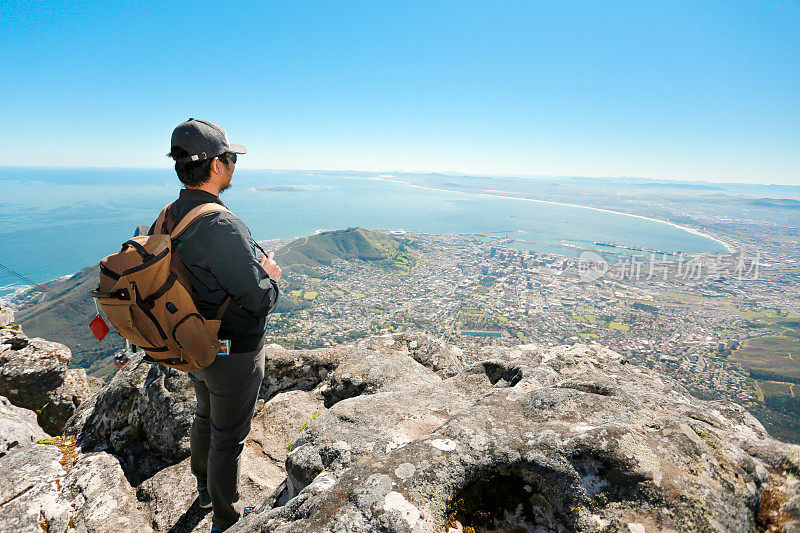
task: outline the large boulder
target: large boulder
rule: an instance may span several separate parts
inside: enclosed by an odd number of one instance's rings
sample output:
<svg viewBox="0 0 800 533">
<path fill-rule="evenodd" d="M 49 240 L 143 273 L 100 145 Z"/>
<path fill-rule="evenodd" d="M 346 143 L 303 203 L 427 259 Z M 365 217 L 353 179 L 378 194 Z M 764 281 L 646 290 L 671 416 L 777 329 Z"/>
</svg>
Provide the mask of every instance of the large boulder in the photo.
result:
<svg viewBox="0 0 800 533">
<path fill-rule="evenodd" d="M 283 391 L 294 390 L 312 390 L 327 380 L 328 376 L 338 365 L 341 360 L 348 352 L 347 348 L 340 347 L 311 350 L 288 350 L 277 344 L 265 345 L 265 373 L 259 397 L 266 400 Z"/>
<path fill-rule="evenodd" d="M 441 384 L 422 384 L 414 388 L 376 392 L 340 401 L 311 422 L 294 442 L 286 462 L 289 489 L 294 493 L 298 492 L 324 471 L 340 472 L 363 460 L 382 457 L 398 448 L 434 431 L 451 417 L 475 400 L 475 396 L 452 388 L 447 388 Z"/>
<path fill-rule="evenodd" d="M 189 456 L 189 430 L 194 416 L 195 402 L 194 391 L 187 374 L 159 365 L 151 365 L 142 360 L 142 354 L 135 354 L 98 395 L 82 405 L 66 425 L 63 433 L 75 436 L 84 451 L 110 451 L 123 459 L 123 465 L 134 481 L 149 475 L 151 470 L 170 462 L 179 461 Z"/>
<path fill-rule="evenodd" d="M 67 365 L 71 358 L 71 351 L 64 345 L 38 338 L 28 339 L 19 328 L 6 325 L 0 329 L 0 395 L 6 396 L 13 404 L 37 412 L 39 425 L 50 434 L 59 434 L 68 418 L 73 415 L 78 406 L 101 389 L 102 381 L 96 378 L 88 377 L 83 369 L 68 369 Z"/>
<path fill-rule="evenodd" d="M 19 330 L 5 328 L 0 331 L 0 393 L 6 396 L 16 405 L 33 410 L 39 410 L 50 401 L 53 392 L 63 384 L 66 377 L 67 365 L 71 357 L 71 352 L 66 346 L 39 338 L 29 339 Z"/>
<path fill-rule="evenodd" d="M 424 366 L 432 370 L 443 379 L 453 376 L 464 367 L 464 355 L 462 350 L 458 347 L 447 344 L 442 340 L 421 332 L 403 332 L 372 337 L 359 341 L 358 345 L 371 350 L 384 353 L 388 351 L 394 351 L 409 355 L 415 360 Z"/>
<path fill-rule="evenodd" d="M 550 348 L 530 345 L 513 348 L 490 348 L 481 353 L 478 361 L 439 383 L 411 383 L 405 390 L 379 384 L 358 396 L 342 399 L 308 424 L 293 445 L 287 459 L 287 474 L 295 490 L 288 502 L 244 518 L 231 531 L 327 532 L 332 531 L 590 531 L 749 531 L 800 527 L 800 493 L 794 480 L 800 469 L 800 448 L 772 440 L 762 426 L 741 407 L 725 402 L 706 402 L 693 398 L 679 383 L 649 370 L 629 364 L 623 356 L 598 346 L 575 345 Z"/>
<path fill-rule="evenodd" d="M 0 458 L 15 448 L 30 445 L 36 441 L 48 437 L 37 422 L 36 414 L 29 410 L 15 406 L 6 398 L 0 395 Z"/>
<path fill-rule="evenodd" d="M 2 478 L 0 485 L 0 523 L 5 533 L 42 532 L 74 533 L 92 531 L 130 531 L 145 532 L 153 531 L 117 460 L 107 453 L 81 454 L 74 448 L 74 441 L 66 439 L 51 439 L 53 444 L 39 444 L 15 450 L 0 459 L 0 471 Z"/>
<path fill-rule="evenodd" d="M 397 390 L 424 384 L 438 384 L 442 379 L 406 354 L 390 350 L 378 351 L 357 347 L 353 347 L 336 368 L 328 377 L 327 382 L 321 389 L 326 401 L 326 406 L 329 407 L 344 399 L 387 390 Z"/>
</svg>

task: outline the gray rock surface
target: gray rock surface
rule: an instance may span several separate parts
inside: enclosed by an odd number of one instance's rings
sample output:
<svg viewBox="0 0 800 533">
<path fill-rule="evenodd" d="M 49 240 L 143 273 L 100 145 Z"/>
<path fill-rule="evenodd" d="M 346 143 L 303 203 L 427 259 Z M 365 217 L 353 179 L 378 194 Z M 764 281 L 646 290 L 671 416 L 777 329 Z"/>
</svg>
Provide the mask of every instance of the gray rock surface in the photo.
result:
<svg viewBox="0 0 800 533">
<path fill-rule="evenodd" d="M 0 458 L 15 448 L 27 446 L 40 439 L 48 437 L 37 422 L 36 414 L 29 410 L 15 406 L 6 398 L 0 395 Z"/>
<path fill-rule="evenodd" d="M 152 531 L 149 519 L 142 510 L 143 506 L 136 498 L 134 489 L 130 486 L 117 459 L 103 451 L 98 453 L 82 454 L 61 483 L 61 492 L 70 503 L 74 510 L 71 519 L 71 523 L 77 531 L 98 531 L 119 532 L 126 531 L 147 532 Z"/>
<path fill-rule="evenodd" d="M 144 504 L 146 511 L 151 518 L 152 527 L 156 532 L 177 531 L 209 531 L 211 527 L 211 513 L 200 508 L 196 501 L 197 493 L 195 480 L 191 473 L 189 457 L 181 462 L 162 469 L 139 485 L 136 493 L 138 500 Z"/>
<path fill-rule="evenodd" d="M 12 310 L 6 305 L 2 299 L 0 299 L 0 327 L 6 326 L 14 322 L 14 314 Z"/>
<path fill-rule="evenodd" d="M 79 445 L 85 450 L 109 450 L 125 458 L 125 464 L 131 463 L 140 464 L 142 459 L 155 454 L 169 461 L 179 461 L 189 456 L 189 433 L 196 405 L 193 388 L 187 374 L 158 365 L 150 365 L 142 360 L 142 354 L 134 354 L 123 368 L 119 370 L 101 393 L 79 407 L 64 429 L 65 434 L 77 436 Z M 267 346 L 267 364 L 260 396 L 263 402 L 284 391 L 310 389 L 320 385 L 345 354 L 343 350 L 314 351 L 308 350 L 288 351 L 277 345 Z M 146 471 L 143 477 L 150 477 Z"/>
<path fill-rule="evenodd" d="M 441 378 L 445 379 L 458 373 L 464 366 L 464 356 L 462 350 L 458 347 L 449 345 L 441 340 L 424 333 L 414 332 L 404 332 L 367 338 L 359 342 L 359 346 L 375 351 L 381 352 L 394 351 L 409 355 L 415 360 L 424 366 L 437 373 Z"/>
<path fill-rule="evenodd" d="M 751 415 L 734 403 L 698 401 L 673 380 L 632 364 L 616 353 L 598 346 L 486 348 L 474 363 L 465 364 L 459 352 L 428 336 L 405 334 L 374 337 L 346 347 L 293 351 L 270 345 L 260 403 L 242 456 L 242 501 L 258 509 L 229 531 L 299 532 L 620 531 L 796 531 L 800 523 L 800 448 L 773 440 Z M 15 448 L 0 459 L 1 492 L 0 518 L 12 515 L 22 525 L 42 516 L 56 528 L 66 515 L 87 530 L 147 530 L 181 532 L 208 530 L 209 515 L 197 508 L 186 446 L 195 401 L 187 375 L 148 365 L 134 357 L 101 393 L 80 406 L 66 427 L 82 446 L 71 463 L 39 444 Z M 102 485 L 120 503 L 101 517 Z"/>
<path fill-rule="evenodd" d="M 259 469 L 248 469 L 243 467 L 243 491 L 252 493 L 255 500 L 274 489 L 286 479 L 285 463 L 290 445 L 304 429 L 316 419 L 325 410 L 323 398 L 318 394 L 300 390 L 281 392 L 267 402 L 261 410 L 254 417 L 251 432 L 245 444 L 244 461 L 253 464 L 262 463 Z"/>
<path fill-rule="evenodd" d="M 6 396 L 12 404 L 37 412 L 38 423 L 44 430 L 54 435 L 59 434 L 67 420 L 81 403 L 100 390 L 103 382 L 96 378 L 88 377 L 83 369 L 66 369 L 72 354 L 66 346 L 38 338 L 28 339 L 20 329 L 6 326 L 0 329 L 0 395 Z"/>
<path fill-rule="evenodd" d="M 328 377 L 327 383 L 320 389 L 325 398 L 327 408 L 342 400 L 379 391 L 398 390 L 425 384 L 435 384 L 441 382 L 441 378 L 404 353 L 386 350 L 378 351 L 363 348 L 353 347 L 340 361 L 339 365 Z"/>
<path fill-rule="evenodd" d="M 73 508 L 60 494 L 59 485 L 66 473 L 60 462 L 62 458 L 62 454 L 58 447 L 40 444 L 14 450 L 0 459 L 0 474 L 2 478 L 0 485 L 0 522 L 4 533 L 31 532 L 41 533 L 47 525 L 50 531 L 66 532 Z"/>
<path fill-rule="evenodd" d="M 187 374 L 159 365 L 152 365 L 142 361 L 142 353 L 131 357 L 128 363 L 116 373 L 109 384 L 93 399 L 81 405 L 64 429 L 65 434 L 75 436 L 83 450 L 107 450 L 123 458 L 123 465 L 129 473 L 143 466 L 152 466 L 146 461 L 153 458 L 153 454 L 168 461 L 179 461 L 189 456 L 189 430 L 193 419 L 195 406 L 194 392 Z M 132 475 L 134 482 L 138 479 L 137 475 Z M 150 474 L 143 469 L 142 475 Z"/>
<path fill-rule="evenodd" d="M 31 532 L 59 532 L 130 531 L 147 532 L 152 530 L 135 497 L 116 459 L 106 453 L 78 454 L 72 442 L 59 440 L 57 445 L 39 444 L 15 450 L 0 459 L 0 469 L 3 481 L 0 485 L 0 524 L 4 533 Z"/>
<path fill-rule="evenodd" d="M 742 408 L 731 403 L 698 401 L 676 382 L 646 369 L 628 364 L 619 354 L 597 346 L 576 345 L 551 348 L 530 345 L 514 349 L 496 348 L 486 350 L 476 363 L 437 384 L 420 383 L 398 390 L 378 388 L 366 394 L 341 400 L 309 424 L 296 441 L 286 461 L 288 476 L 298 491 L 285 505 L 247 517 L 231 531 L 404 531 L 463 531 L 469 528 L 503 531 L 751 531 L 790 526 L 800 518 L 796 510 L 800 497 L 794 477 L 800 470 L 800 448 L 772 440 L 760 424 Z M 416 431 L 404 429 L 414 422 Z"/>
<path fill-rule="evenodd" d="M 64 429 L 65 434 L 77 436 L 79 445 L 85 450 L 108 450 L 126 458 L 125 463 L 140 463 L 142 458 L 155 454 L 169 461 L 180 461 L 189 455 L 189 432 L 195 408 L 194 392 L 187 374 L 163 367 L 145 363 L 139 354 L 131 357 L 129 361 L 112 379 L 99 395 L 79 407 Z M 456 351 L 426 335 L 399 335 L 396 344 L 390 337 L 380 337 L 380 350 L 355 349 L 351 346 L 311 350 L 287 350 L 278 345 L 267 345 L 265 372 L 260 397 L 264 402 L 283 392 L 315 390 L 316 396 L 331 404 L 349 395 L 359 395 L 391 385 L 401 387 L 410 380 L 434 383 L 442 379 L 410 359 L 408 345 L 412 344 L 427 355 L 422 359 L 448 361 Z M 367 363 L 359 362 L 362 357 L 369 358 Z M 341 366 L 333 378 L 330 373 Z"/>
<path fill-rule="evenodd" d="M 19 330 L 1 329 L 0 334 L 0 393 L 8 397 L 14 404 L 33 410 L 40 409 L 51 400 L 51 394 L 63 384 L 66 374 L 66 366 L 72 356 L 69 349 L 63 345 L 37 338 L 29 339 Z"/>
<path fill-rule="evenodd" d="M 315 350 L 287 350 L 276 344 L 272 344 L 265 347 L 266 353 L 265 373 L 260 395 L 261 399 L 268 399 L 279 392 L 298 389 L 303 390 L 311 390 L 323 383 L 347 353 L 342 347 L 326 348 Z"/>
</svg>

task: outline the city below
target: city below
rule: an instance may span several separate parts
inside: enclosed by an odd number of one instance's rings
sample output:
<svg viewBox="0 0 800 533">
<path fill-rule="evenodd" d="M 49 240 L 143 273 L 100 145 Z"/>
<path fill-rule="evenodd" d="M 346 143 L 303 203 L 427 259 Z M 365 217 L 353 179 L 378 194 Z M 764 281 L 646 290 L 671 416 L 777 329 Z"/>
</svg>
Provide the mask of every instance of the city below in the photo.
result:
<svg viewBox="0 0 800 533">
<path fill-rule="evenodd" d="M 794 413 L 800 393 L 800 292 L 798 240 L 775 235 L 776 228 L 762 221 L 740 218 L 736 224 L 747 224 L 746 232 L 726 231 L 729 220 L 706 220 L 703 230 L 726 241 L 735 251 L 728 254 L 671 254 L 650 252 L 633 255 L 593 253 L 577 258 L 513 248 L 513 239 L 467 234 L 438 235 L 391 230 L 383 232 L 403 242 L 407 251 L 393 267 L 360 260 L 341 261 L 331 265 L 317 265 L 310 271 L 285 273 L 284 304 L 269 320 L 268 341 L 296 348 L 312 348 L 347 342 L 372 334 L 411 330 L 426 331 L 462 348 L 469 357 L 488 345 L 598 343 L 626 355 L 631 362 L 653 368 L 676 379 L 699 398 L 729 400 L 746 406 L 778 438 L 798 442 L 800 434 Z"/>
</svg>

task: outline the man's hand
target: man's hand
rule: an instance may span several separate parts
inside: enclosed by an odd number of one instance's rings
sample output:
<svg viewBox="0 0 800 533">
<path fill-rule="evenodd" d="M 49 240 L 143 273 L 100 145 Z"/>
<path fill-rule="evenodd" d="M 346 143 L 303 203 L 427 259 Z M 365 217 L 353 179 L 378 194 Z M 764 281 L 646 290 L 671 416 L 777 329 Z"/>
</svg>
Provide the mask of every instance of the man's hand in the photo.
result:
<svg viewBox="0 0 800 533">
<path fill-rule="evenodd" d="M 261 265 L 266 271 L 276 282 L 280 281 L 282 271 L 280 267 L 273 261 L 274 256 L 274 252 L 269 252 L 269 254 L 265 256 L 263 254 L 260 263 Z"/>
</svg>

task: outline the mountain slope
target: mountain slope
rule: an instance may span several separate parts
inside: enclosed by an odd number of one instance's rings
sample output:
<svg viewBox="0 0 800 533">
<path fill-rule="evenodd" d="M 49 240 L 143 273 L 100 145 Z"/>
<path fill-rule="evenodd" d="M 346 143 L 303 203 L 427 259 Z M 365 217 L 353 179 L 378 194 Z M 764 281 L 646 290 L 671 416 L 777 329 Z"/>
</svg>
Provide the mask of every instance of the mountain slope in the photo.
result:
<svg viewBox="0 0 800 533">
<path fill-rule="evenodd" d="M 92 375 L 104 378 L 112 374 L 114 369 L 111 359 L 113 353 L 123 347 L 125 341 L 112 330 L 102 342 L 96 341 L 87 325 L 97 312 L 93 300 L 89 295 L 89 291 L 96 288 L 99 277 L 99 267 L 95 265 L 85 268 L 70 277 L 53 280 L 34 287 L 17 299 L 19 307 L 15 312 L 16 321 L 24 326 L 25 331 L 31 336 L 56 339 L 70 348 L 73 354 L 72 366 L 84 368 Z"/>
</svg>

